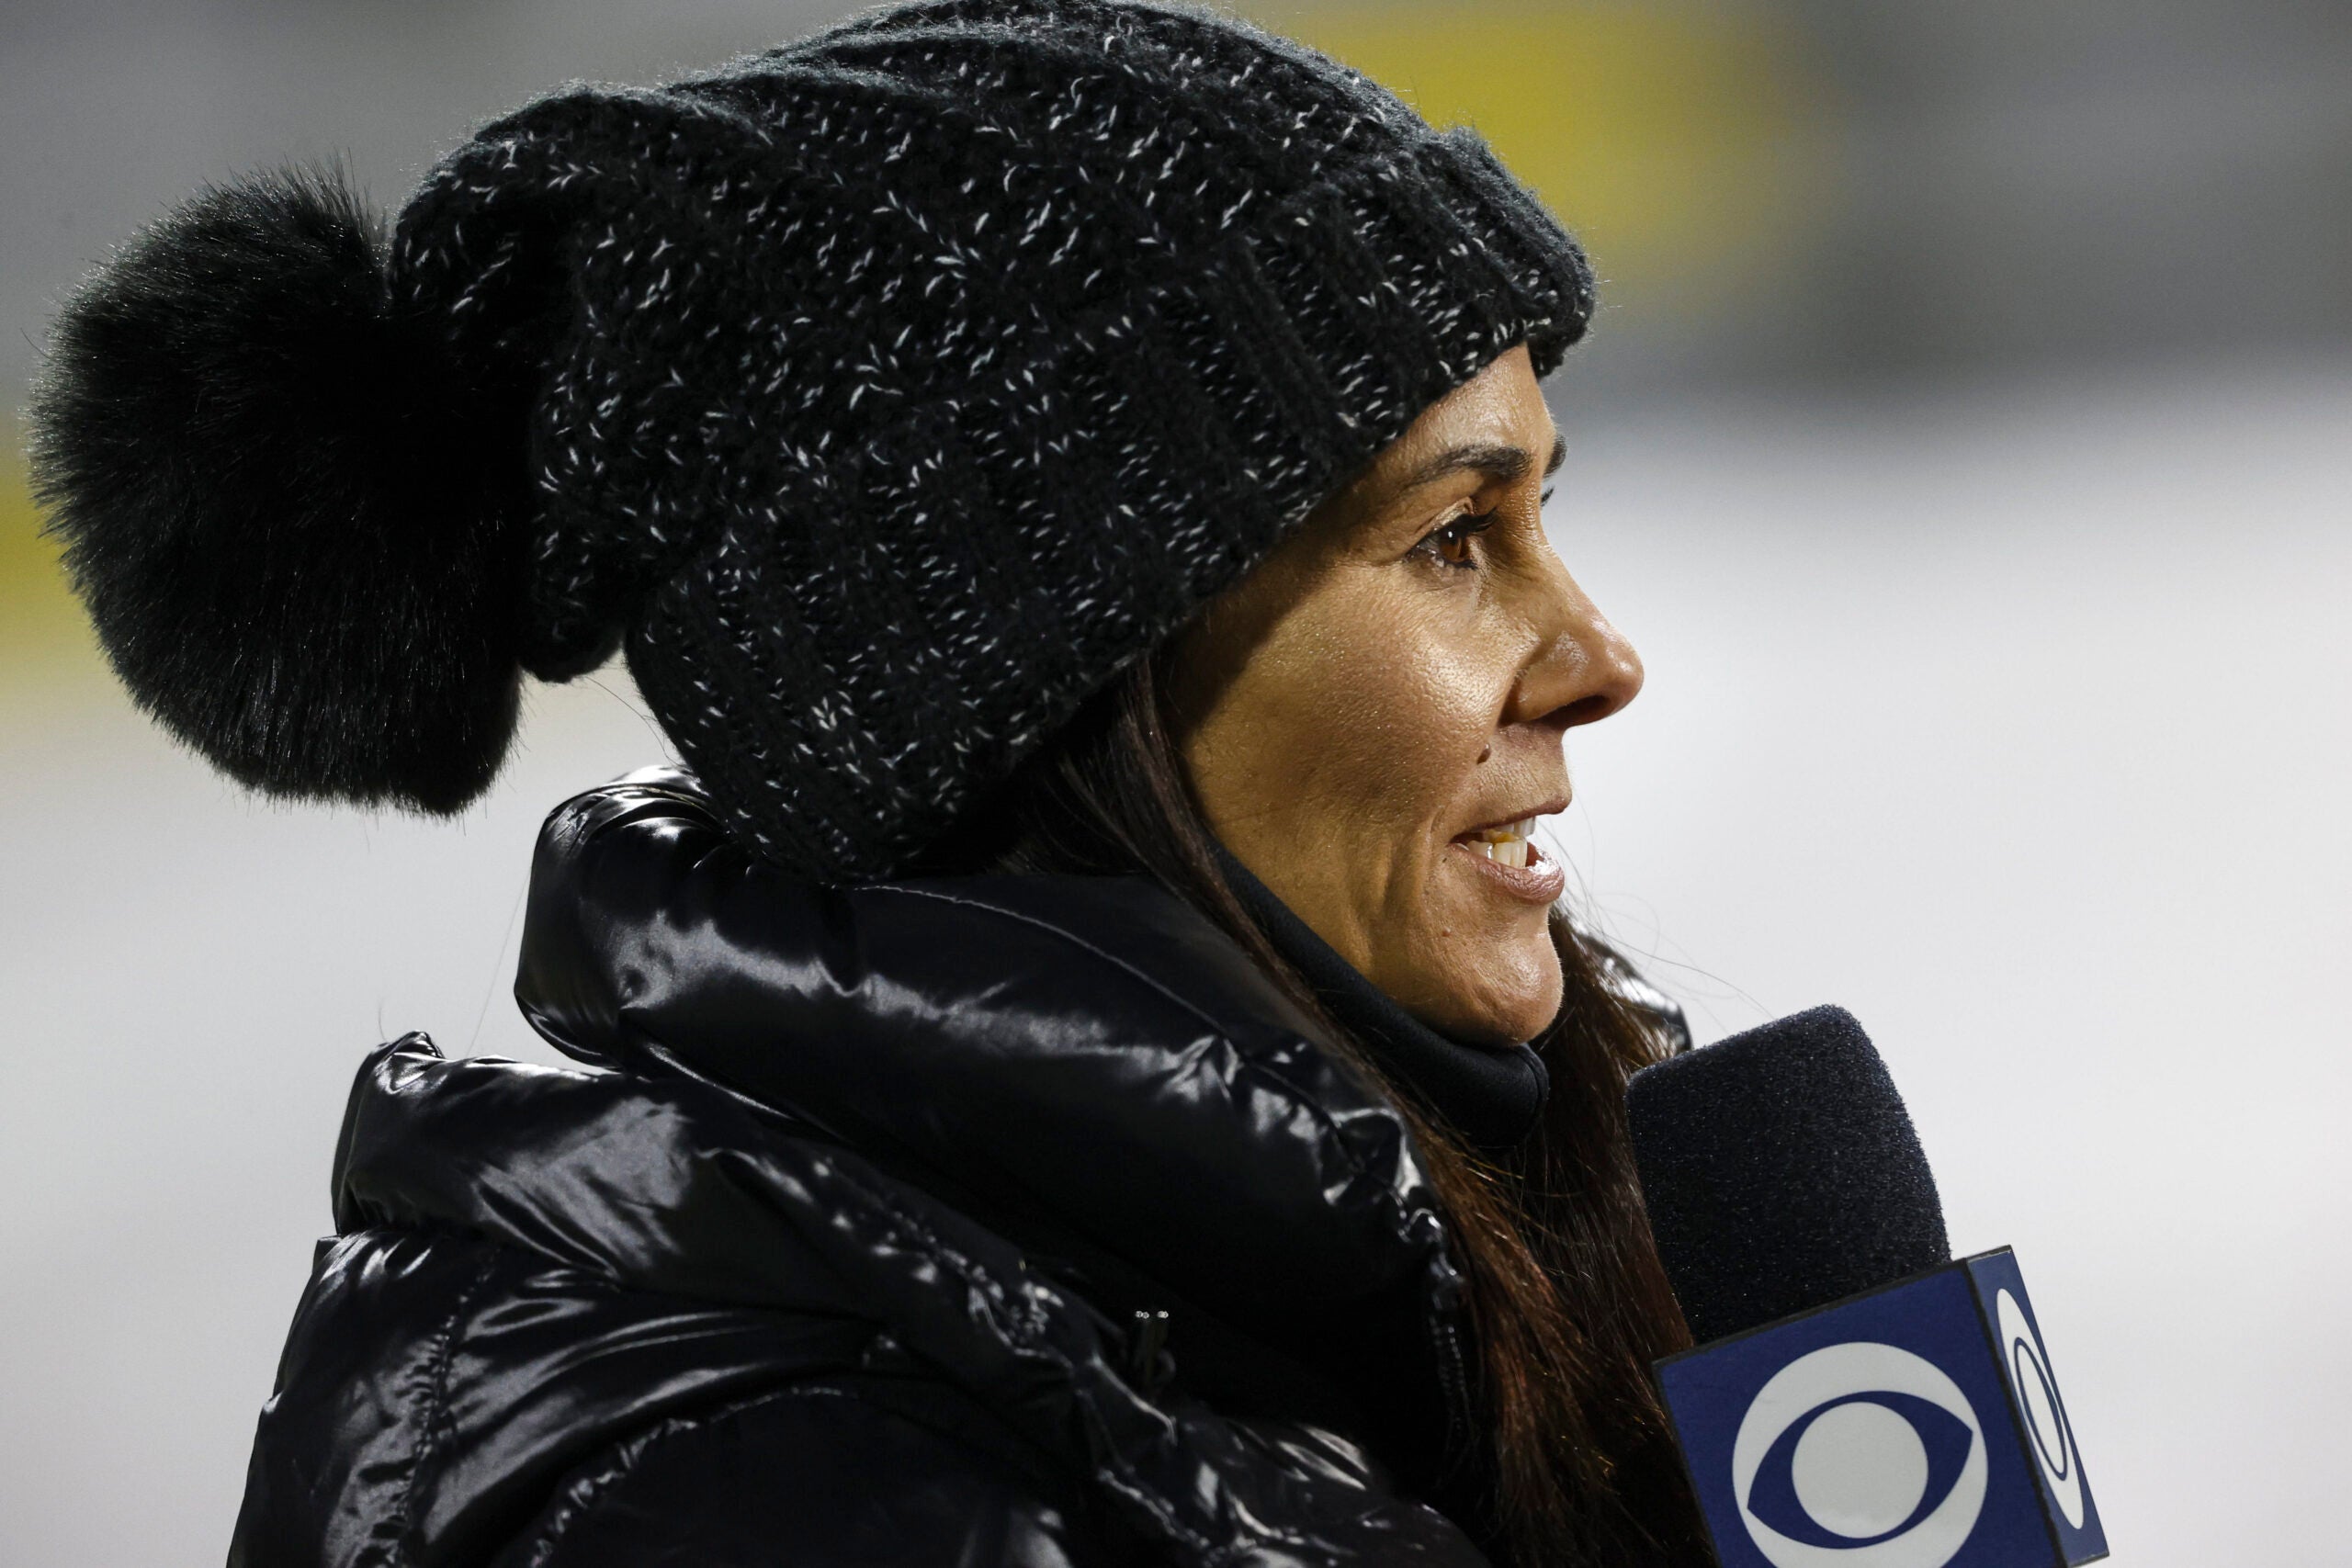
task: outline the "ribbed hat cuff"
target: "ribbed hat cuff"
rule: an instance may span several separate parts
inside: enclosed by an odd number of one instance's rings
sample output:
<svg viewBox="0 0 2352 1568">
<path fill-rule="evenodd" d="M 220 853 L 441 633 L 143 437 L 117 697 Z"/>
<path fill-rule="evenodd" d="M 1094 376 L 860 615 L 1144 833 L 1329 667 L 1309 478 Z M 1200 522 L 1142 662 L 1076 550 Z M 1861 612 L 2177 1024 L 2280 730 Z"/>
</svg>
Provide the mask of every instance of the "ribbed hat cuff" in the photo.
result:
<svg viewBox="0 0 2352 1568">
<path fill-rule="evenodd" d="M 1260 214 L 1213 268 L 1214 282 L 1182 290 L 1228 315 L 1237 374 L 1256 394 L 1241 400 L 1279 422 L 1283 439 L 1253 442 L 1263 452 L 1284 446 L 1295 460 L 1276 476 L 1287 525 L 1406 428 L 1421 410 L 1471 378 L 1512 344 L 1526 343 L 1538 377 L 1550 373 L 1586 329 L 1593 304 L 1591 271 L 1577 244 L 1501 171 L 1481 141 L 1464 133 L 1431 143 L 1422 169 L 1401 177 L 1385 168 L 1312 186 Z M 1219 424 L 1216 389 L 1203 387 L 1194 412 Z M 1427 258 L 1426 269 L 1409 280 L 1398 277 L 1399 254 Z M 1154 369 L 1184 376 L 1181 356 Z"/>
</svg>

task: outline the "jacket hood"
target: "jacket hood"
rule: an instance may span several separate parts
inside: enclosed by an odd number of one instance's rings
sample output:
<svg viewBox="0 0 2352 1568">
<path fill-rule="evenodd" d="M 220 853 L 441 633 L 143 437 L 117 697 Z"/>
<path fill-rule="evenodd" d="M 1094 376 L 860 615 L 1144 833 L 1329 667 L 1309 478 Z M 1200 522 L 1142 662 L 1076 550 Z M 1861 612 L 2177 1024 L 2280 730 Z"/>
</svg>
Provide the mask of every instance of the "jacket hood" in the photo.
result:
<svg viewBox="0 0 2352 1568">
<path fill-rule="evenodd" d="M 652 767 L 572 799 L 549 815 L 535 857 L 515 994 L 526 1017 L 554 1045 L 584 1063 L 653 1078 L 687 1077 L 737 1095 L 763 1114 L 858 1153 L 1011 1239 L 1035 1265 L 1127 1325 L 1137 1313 L 1167 1313 L 1176 1376 L 1221 1409 L 1315 1421 L 1361 1435 L 1415 1485 L 1431 1484 L 1467 1427 L 1455 1315 L 1461 1292 L 1433 1192 L 1398 1112 L 1314 1039 L 1310 1023 L 1222 931 L 1148 877 L 982 876 L 827 887 L 796 878 L 741 849 L 689 773 Z"/>
<path fill-rule="evenodd" d="M 1433 1195 L 1397 1112 L 1313 1040 L 1310 1025 L 1223 932 L 1154 882 L 1139 877 L 1007 876 L 937 879 L 828 888 L 797 880 L 737 848 L 688 773 L 651 768 L 567 803 L 548 819 L 535 861 L 515 997 L 535 1029 L 572 1058 L 637 1076 L 693 1077 L 942 1192 L 1048 1255 L 1091 1273 L 1142 1271 L 1128 1286 L 1246 1321 L 1315 1318 L 1448 1275 Z"/>
</svg>

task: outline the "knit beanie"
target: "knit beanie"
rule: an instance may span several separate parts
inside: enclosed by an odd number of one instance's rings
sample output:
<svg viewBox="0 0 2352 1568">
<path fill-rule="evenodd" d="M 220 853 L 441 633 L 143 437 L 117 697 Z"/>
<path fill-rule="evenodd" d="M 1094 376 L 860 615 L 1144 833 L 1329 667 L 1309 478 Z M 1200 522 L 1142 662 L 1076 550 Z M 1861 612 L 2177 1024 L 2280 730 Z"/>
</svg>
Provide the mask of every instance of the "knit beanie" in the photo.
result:
<svg viewBox="0 0 2352 1568">
<path fill-rule="evenodd" d="M 1517 343 L 1548 373 L 1589 320 L 1591 274 L 1573 242 L 1469 130 L 1436 131 L 1383 87 L 1306 48 L 1205 11 L 1106 0 L 923 0 L 656 89 L 573 85 L 492 123 L 435 166 L 385 234 L 335 175 L 288 170 L 204 191 L 126 245 L 64 308 L 32 407 L 34 480 L 110 660 L 138 702 L 231 775 L 267 792 L 454 811 L 487 788 L 514 732 L 520 676 L 569 680 L 621 650 L 648 705 L 745 841 L 792 872 L 837 883 L 888 874 L 934 839 L 1108 680 L 1247 569 L 1420 411 Z"/>
</svg>

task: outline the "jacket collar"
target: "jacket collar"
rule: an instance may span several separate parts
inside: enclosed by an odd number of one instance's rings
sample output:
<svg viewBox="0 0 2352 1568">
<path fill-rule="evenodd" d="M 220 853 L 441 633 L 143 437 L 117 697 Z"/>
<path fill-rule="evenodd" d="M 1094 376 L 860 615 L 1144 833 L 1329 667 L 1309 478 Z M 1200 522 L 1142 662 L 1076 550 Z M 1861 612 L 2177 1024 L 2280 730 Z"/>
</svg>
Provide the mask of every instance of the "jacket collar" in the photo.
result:
<svg viewBox="0 0 2352 1568">
<path fill-rule="evenodd" d="M 848 1149 L 978 1219 L 1121 1323 L 1134 1311 L 1169 1310 L 1176 1376 L 1222 1406 L 1308 1418 L 1358 1431 L 1410 1478 L 1434 1462 L 1428 1437 L 1462 1420 L 1460 1390 L 1440 1396 L 1460 1292 L 1429 1183 L 1397 1113 L 1314 1042 L 1310 1025 L 1215 926 L 1148 879 L 1035 876 L 935 879 L 828 889 L 796 881 L 736 848 L 688 773 L 652 768 L 569 802 L 548 819 L 535 863 L 515 995 L 534 1027 L 571 1057 L 627 1075 L 695 1079 L 773 1123 Z"/>
</svg>

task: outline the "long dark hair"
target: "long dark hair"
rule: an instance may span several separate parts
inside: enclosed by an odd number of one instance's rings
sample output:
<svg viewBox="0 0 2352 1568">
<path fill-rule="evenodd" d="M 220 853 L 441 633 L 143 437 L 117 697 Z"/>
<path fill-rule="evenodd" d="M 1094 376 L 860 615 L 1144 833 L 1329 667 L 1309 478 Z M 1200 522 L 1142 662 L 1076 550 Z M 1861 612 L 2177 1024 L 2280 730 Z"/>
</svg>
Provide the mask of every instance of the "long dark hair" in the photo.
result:
<svg viewBox="0 0 2352 1568">
<path fill-rule="evenodd" d="M 1527 1145 L 1497 1160 L 1476 1156 L 1337 1024 L 1226 883 L 1171 738 L 1159 660 L 1142 659 L 1097 696 L 933 857 L 941 868 L 1153 875 L 1220 924 L 1324 1027 L 1326 1039 L 1398 1107 L 1448 1217 L 1479 1350 L 1489 1486 L 1480 1524 L 1518 1568 L 1705 1562 L 1696 1515 L 1646 1368 L 1690 1339 L 1654 1249 L 1632 1168 L 1623 1104 L 1626 1078 L 1669 1049 L 1655 1029 L 1605 981 L 1605 959 L 1555 910 L 1551 928 L 1566 981 L 1563 1009 L 1536 1044 L 1551 1072 L 1553 1089 L 1542 1126 Z"/>
</svg>

